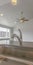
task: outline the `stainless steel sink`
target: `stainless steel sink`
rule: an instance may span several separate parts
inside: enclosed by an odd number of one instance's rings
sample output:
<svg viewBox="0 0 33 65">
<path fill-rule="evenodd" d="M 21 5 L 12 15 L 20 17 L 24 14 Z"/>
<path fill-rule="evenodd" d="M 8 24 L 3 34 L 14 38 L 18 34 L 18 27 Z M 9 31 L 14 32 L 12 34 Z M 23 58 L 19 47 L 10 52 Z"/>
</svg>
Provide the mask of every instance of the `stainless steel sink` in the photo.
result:
<svg viewBox="0 0 33 65">
<path fill-rule="evenodd" d="M 0 59 L 0 65 L 33 65 L 33 62 L 22 59 L 20 59 L 12 57 L 5 56 L 3 55 Z"/>
<path fill-rule="evenodd" d="M 0 61 L 0 65 L 26 65 L 26 64 L 18 62 L 11 60 L 8 59 L 8 61 Z"/>
<path fill-rule="evenodd" d="M 0 55 L 0 65 L 27 65 L 25 64 L 24 63 L 13 60 L 7 58 L 3 56 L 2 58 Z"/>
</svg>

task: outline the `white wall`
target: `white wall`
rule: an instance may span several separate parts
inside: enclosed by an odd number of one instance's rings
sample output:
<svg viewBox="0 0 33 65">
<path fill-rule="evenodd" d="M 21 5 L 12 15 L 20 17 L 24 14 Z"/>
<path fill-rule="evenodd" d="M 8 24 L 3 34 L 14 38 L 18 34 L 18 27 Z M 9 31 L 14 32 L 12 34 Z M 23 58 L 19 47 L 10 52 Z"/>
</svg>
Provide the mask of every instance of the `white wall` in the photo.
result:
<svg viewBox="0 0 33 65">
<path fill-rule="evenodd" d="M 29 41 L 27 42 L 33 42 L 33 33 L 27 32 L 29 33 L 23 33 L 23 41 L 27 41 L 25 42 Z"/>
</svg>

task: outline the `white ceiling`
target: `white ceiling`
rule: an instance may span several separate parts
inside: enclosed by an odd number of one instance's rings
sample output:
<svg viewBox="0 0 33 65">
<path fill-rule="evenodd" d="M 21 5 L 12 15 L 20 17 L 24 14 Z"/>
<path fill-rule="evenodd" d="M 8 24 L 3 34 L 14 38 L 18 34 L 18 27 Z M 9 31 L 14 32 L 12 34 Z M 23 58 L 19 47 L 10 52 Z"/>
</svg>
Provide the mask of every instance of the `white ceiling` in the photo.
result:
<svg viewBox="0 0 33 65">
<path fill-rule="evenodd" d="M 0 6 L 1 6 L 10 2 L 10 0 L 0 0 Z"/>
<path fill-rule="evenodd" d="M 5 18 L 9 21 L 7 22 L 14 24 L 15 20 L 16 22 L 18 17 L 19 19 L 21 11 L 25 12 L 24 13 L 24 16 L 30 20 L 31 19 L 33 19 L 33 0 L 17 0 L 17 5 L 15 6 L 13 6 L 11 2 L 9 1 L 11 0 L 0 0 L 0 13 L 3 13 Z M 25 32 L 27 29 L 29 31 L 30 28 L 28 27 L 31 25 L 31 31 L 33 27 L 33 20 L 32 23 L 28 22 L 30 23 L 27 23 L 23 24 Z M 12 26 L 12 25 L 11 24 L 11 26 Z"/>
<path fill-rule="evenodd" d="M 11 13 L 14 12 L 14 14 L 18 14 L 18 17 L 22 10 L 23 10 L 25 18 L 26 17 L 30 19 L 33 18 L 33 0 L 17 0 L 17 5 L 16 6 L 14 6 L 11 4 L 11 0 L 0 0 L 0 8 L 2 7 L 3 10 L 5 9 L 6 12 L 7 12 L 6 8 L 9 10 L 10 13 L 10 10 L 11 10 Z M 5 8 L 3 9 L 3 8 Z M 1 9 L 0 10 L 1 11 Z M 19 12 L 19 13 L 18 13 Z"/>
</svg>

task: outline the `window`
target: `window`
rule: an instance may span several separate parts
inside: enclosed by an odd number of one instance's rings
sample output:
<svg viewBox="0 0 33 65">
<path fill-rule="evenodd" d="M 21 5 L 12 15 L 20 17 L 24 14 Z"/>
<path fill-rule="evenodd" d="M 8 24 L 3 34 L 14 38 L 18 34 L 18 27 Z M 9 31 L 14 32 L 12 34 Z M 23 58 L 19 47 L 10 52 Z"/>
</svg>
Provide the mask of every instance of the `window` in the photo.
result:
<svg viewBox="0 0 33 65">
<path fill-rule="evenodd" d="M 10 34 L 10 30 L 6 28 L 0 27 L 0 44 L 9 44 Z"/>
</svg>

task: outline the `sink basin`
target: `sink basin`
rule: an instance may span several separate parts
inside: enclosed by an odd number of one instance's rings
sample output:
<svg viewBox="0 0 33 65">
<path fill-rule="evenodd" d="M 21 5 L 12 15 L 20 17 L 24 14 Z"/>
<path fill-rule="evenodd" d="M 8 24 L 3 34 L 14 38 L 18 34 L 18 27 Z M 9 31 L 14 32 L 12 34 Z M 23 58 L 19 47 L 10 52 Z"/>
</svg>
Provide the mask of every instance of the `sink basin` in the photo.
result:
<svg viewBox="0 0 33 65">
<path fill-rule="evenodd" d="M 29 64 L 33 65 L 33 62 L 26 60 L 13 57 L 6 56 L 2 55 L 2 58 L 0 55 L 0 64 L 3 65 L 31 65 Z"/>
<path fill-rule="evenodd" d="M 3 65 L 28 65 L 20 62 L 19 62 L 7 59 L 9 60 L 7 62 L 3 60 L 4 61 L 1 60 L 0 64 Z"/>
</svg>

